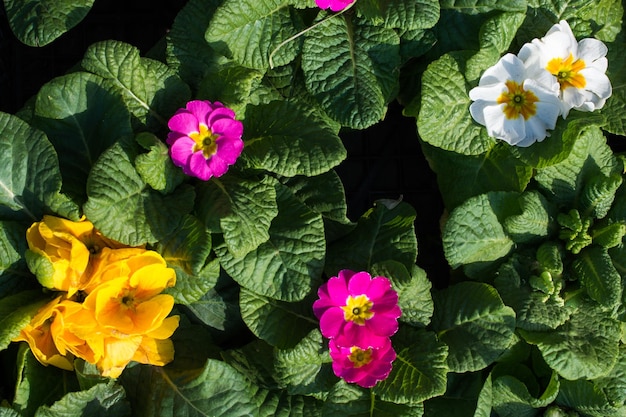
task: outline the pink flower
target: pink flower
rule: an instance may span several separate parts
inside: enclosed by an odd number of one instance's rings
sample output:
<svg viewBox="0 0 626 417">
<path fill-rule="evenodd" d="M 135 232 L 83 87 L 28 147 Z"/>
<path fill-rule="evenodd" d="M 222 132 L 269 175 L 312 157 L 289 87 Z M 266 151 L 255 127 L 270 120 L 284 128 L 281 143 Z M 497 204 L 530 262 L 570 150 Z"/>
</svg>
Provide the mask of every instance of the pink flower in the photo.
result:
<svg viewBox="0 0 626 417">
<path fill-rule="evenodd" d="M 227 171 L 229 166 L 235 163 L 242 151 L 244 145 L 242 140 L 243 126 L 241 122 L 234 119 L 235 115 L 234 111 L 225 107 L 219 102 L 212 103 L 208 101 L 193 100 L 187 103 L 186 107 L 180 109 L 169 119 L 168 126 L 171 131 L 167 137 L 167 142 L 170 146 L 170 154 L 174 164 L 182 168 L 185 174 L 199 178 L 206 181 L 212 177 L 220 177 Z"/>
<path fill-rule="evenodd" d="M 330 8 L 334 12 L 340 11 L 344 9 L 354 2 L 356 0 L 316 0 L 316 5 L 322 9 Z"/>
<path fill-rule="evenodd" d="M 334 374 L 350 383 L 355 383 L 364 388 L 372 388 L 377 382 L 387 378 L 392 368 L 392 362 L 396 359 L 396 354 L 392 347 L 390 340 L 387 337 L 386 343 L 378 348 L 374 348 L 362 349 L 356 346 L 348 347 L 340 347 L 334 340 L 330 340 L 329 345 L 330 355 L 333 361 L 332 367 Z"/>
<path fill-rule="evenodd" d="M 341 270 L 337 277 L 333 277 L 319 288 L 318 293 L 319 299 L 314 302 L 313 307 L 314 312 L 320 321 L 320 328 L 323 336 L 334 340 L 340 346 L 356 346 L 362 349 L 375 348 L 385 345 L 388 338 L 398 330 L 397 318 L 402 314 L 398 305 L 398 295 L 391 287 L 390 281 L 384 277 L 377 277 L 373 278 L 366 272 L 356 272 L 348 270 Z"/>
</svg>

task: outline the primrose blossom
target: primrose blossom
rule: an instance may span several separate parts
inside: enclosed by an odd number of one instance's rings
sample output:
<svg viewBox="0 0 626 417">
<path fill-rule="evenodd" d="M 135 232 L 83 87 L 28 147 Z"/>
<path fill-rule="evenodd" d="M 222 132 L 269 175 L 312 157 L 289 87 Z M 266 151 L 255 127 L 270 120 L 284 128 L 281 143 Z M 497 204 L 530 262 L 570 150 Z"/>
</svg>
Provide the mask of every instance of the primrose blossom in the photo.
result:
<svg viewBox="0 0 626 417">
<path fill-rule="evenodd" d="M 326 9 L 330 8 L 331 11 L 335 12 L 343 10 L 352 4 L 356 0 L 316 0 L 316 5 L 322 9 Z"/>
<path fill-rule="evenodd" d="M 243 131 L 243 124 L 235 118 L 235 114 L 233 110 L 224 106 L 219 102 L 212 103 L 208 101 L 194 100 L 187 103 L 185 108 L 181 108 L 169 119 L 168 126 L 171 131 L 167 137 L 167 142 L 170 147 L 170 153 L 173 163 L 182 168 L 184 173 L 206 181 L 213 177 L 219 177 L 226 173 L 230 165 L 234 164 L 243 150 L 244 144 L 241 138 Z"/>
<path fill-rule="evenodd" d="M 511 145 L 526 147 L 534 143 L 543 141 L 548 134 L 547 129 L 555 129 L 556 121 L 561 112 L 561 105 L 559 97 L 559 82 L 546 70 L 534 70 L 530 73 L 524 62 L 514 55 L 509 53 L 503 56 L 496 64 L 485 71 L 479 81 L 479 85 L 469 92 L 469 98 L 474 101 L 470 106 L 470 113 L 475 120 L 486 127 L 489 136 L 505 141 Z"/>
<path fill-rule="evenodd" d="M 553 25 L 544 37 L 525 44 L 521 49 L 518 56 L 526 65 L 529 69 L 539 71 L 546 69 L 556 78 L 560 86 L 560 97 L 562 101 L 562 114 L 565 119 L 572 108 L 582 111 L 592 111 L 601 108 L 612 93 L 611 83 L 605 73 L 608 66 L 606 55 L 608 50 L 605 44 L 597 39 L 587 38 L 577 41 L 567 21 L 562 20 L 557 24 Z"/>
<path fill-rule="evenodd" d="M 387 339 L 385 343 L 378 348 L 374 348 L 362 349 L 356 346 L 346 347 L 339 346 L 334 340 L 330 340 L 329 345 L 329 352 L 333 361 L 332 367 L 334 374 L 350 383 L 355 383 L 360 386 L 366 388 L 371 388 L 378 382 L 387 378 L 392 370 L 392 363 L 396 358 L 396 354 L 389 339 Z"/>
</svg>

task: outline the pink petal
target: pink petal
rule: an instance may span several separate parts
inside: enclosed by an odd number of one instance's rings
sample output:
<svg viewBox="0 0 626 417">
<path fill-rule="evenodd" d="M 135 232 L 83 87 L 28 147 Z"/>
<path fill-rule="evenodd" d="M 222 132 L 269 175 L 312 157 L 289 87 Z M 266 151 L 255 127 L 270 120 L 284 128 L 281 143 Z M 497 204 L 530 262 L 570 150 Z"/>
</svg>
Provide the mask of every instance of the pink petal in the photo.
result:
<svg viewBox="0 0 626 417">
<path fill-rule="evenodd" d="M 212 127 L 217 120 L 225 119 L 230 120 L 234 120 L 235 113 L 232 109 L 224 107 L 218 107 L 213 110 L 207 117 L 208 126 Z"/>
<path fill-rule="evenodd" d="M 220 135 L 235 139 L 241 138 L 243 131 L 243 125 L 240 121 L 226 118 L 222 118 L 217 120 L 210 125 L 212 132 Z"/>
<path fill-rule="evenodd" d="M 207 124 L 208 115 L 213 111 L 210 101 L 200 100 L 194 100 L 187 103 L 186 108 L 188 111 L 196 117 L 198 121 Z"/>
<path fill-rule="evenodd" d="M 179 132 L 172 132 L 172 131 L 168 133 L 167 138 L 166 140 L 167 144 L 171 145 L 179 139 L 187 136 L 186 134 Z"/>
<path fill-rule="evenodd" d="M 172 160 L 174 164 L 180 167 L 187 165 L 190 157 L 193 153 L 193 149 L 195 142 L 190 138 L 185 136 L 180 138 L 173 143 L 170 148 L 170 153 Z"/>
<path fill-rule="evenodd" d="M 342 306 L 346 305 L 346 301 L 348 297 L 347 281 L 340 277 L 332 277 L 327 283 L 328 293 L 337 306 Z"/>
<path fill-rule="evenodd" d="M 375 277 L 370 281 L 370 286 L 368 292 L 368 297 L 373 300 L 383 298 L 388 292 L 391 288 L 391 284 L 389 280 L 385 277 Z"/>
<path fill-rule="evenodd" d="M 365 325 L 369 330 L 377 335 L 385 337 L 391 336 L 397 332 L 398 328 L 398 322 L 396 317 L 383 314 L 379 313 L 375 313 L 373 317 L 366 321 Z"/>
<path fill-rule="evenodd" d="M 212 175 L 216 177 L 220 177 L 228 171 L 228 166 L 227 162 L 222 159 L 218 148 L 218 153 L 214 155 L 208 160 L 206 162 L 209 169 L 212 173 Z"/>
<path fill-rule="evenodd" d="M 366 326 L 361 326 L 351 321 L 345 323 L 342 332 L 335 337 L 338 345 L 343 346 L 356 346 L 362 349 L 366 349 L 372 347 L 377 348 L 387 342 L 387 337 L 378 335 Z"/>
<path fill-rule="evenodd" d="M 168 122 L 168 126 L 170 130 L 177 132 L 183 133 L 187 135 L 190 133 L 199 131 L 199 122 L 197 118 L 193 114 L 186 112 L 182 112 L 176 114 L 170 118 Z"/>
<path fill-rule="evenodd" d="M 369 296 L 368 292 L 371 282 L 371 277 L 369 273 L 365 272 L 359 272 L 353 275 L 348 284 L 348 290 L 351 295 L 358 295 L 365 294 Z"/>
<path fill-rule="evenodd" d="M 344 279 L 347 283 L 357 272 L 351 270 L 345 269 L 344 270 L 340 270 L 338 274 L 338 277 Z"/>
<path fill-rule="evenodd" d="M 386 312 L 396 308 L 398 304 L 398 294 L 394 290 L 390 289 L 380 297 L 370 297 L 374 304 L 372 309 L 376 312 Z M 399 310 L 397 314 L 400 314 Z"/>
<path fill-rule="evenodd" d="M 209 166 L 208 167 L 207 161 L 201 151 L 197 151 L 190 158 L 188 167 L 191 175 L 195 176 L 200 179 L 206 181 L 212 177 L 213 173 Z"/>
<path fill-rule="evenodd" d="M 329 338 L 333 338 L 342 332 L 342 328 L 344 328 L 345 323 L 343 311 L 338 307 L 334 307 L 328 309 L 324 312 L 320 318 L 320 329 L 323 336 Z"/>
<path fill-rule="evenodd" d="M 377 380 L 377 379 L 369 375 L 365 374 L 362 379 L 358 380 L 359 381 L 354 381 L 356 384 L 364 388 L 371 388 L 375 386 L 378 381 Z"/>
<path fill-rule="evenodd" d="M 243 141 L 240 139 L 234 139 L 223 136 L 216 140 L 217 148 L 217 155 L 227 163 L 230 165 L 234 164 L 240 155 L 243 149 L 244 145 Z"/>
</svg>

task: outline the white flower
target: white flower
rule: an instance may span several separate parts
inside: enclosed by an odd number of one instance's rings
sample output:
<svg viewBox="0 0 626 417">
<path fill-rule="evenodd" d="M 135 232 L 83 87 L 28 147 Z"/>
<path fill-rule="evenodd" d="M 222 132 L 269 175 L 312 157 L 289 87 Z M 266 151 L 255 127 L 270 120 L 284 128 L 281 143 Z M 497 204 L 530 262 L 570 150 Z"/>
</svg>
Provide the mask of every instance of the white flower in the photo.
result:
<svg viewBox="0 0 626 417">
<path fill-rule="evenodd" d="M 592 111 L 602 107 L 612 92 L 610 81 L 605 73 L 608 65 L 606 57 L 607 49 L 606 45 L 597 39 L 587 38 L 577 42 L 569 25 L 564 19 L 550 29 L 544 37 L 525 44 L 521 49 L 518 56 L 526 65 L 529 69 L 536 68 L 546 69 L 557 78 L 560 84 L 563 118 L 566 118 L 571 108 L 583 111 Z"/>
<path fill-rule="evenodd" d="M 486 127 L 489 135 L 505 141 L 511 145 L 526 147 L 537 141 L 542 141 L 548 134 L 547 129 L 554 129 L 558 117 L 560 113 L 559 85 L 555 78 L 547 71 L 537 71 L 530 77 L 524 64 L 519 58 L 512 54 L 506 54 L 494 66 L 487 69 L 481 77 L 478 85 L 469 92 L 470 99 L 474 101 L 470 106 L 470 113 L 475 120 Z"/>
</svg>

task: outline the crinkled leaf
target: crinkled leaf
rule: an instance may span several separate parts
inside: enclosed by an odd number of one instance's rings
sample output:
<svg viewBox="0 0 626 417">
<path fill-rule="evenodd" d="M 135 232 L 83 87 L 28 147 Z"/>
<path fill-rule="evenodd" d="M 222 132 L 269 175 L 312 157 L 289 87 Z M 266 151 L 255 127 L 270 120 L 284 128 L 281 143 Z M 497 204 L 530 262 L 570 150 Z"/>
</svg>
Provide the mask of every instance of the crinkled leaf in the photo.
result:
<svg viewBox="0 0 626 417">
<path fill-rule="evenodd" d="M 120 380 L 126 391 L 135 415 L 150 416 L 175 415 L 241 416 L 256 415 L 258 408 L 253 398 L 253 389 L 245 377 L 230 366 L 221 361 L 210 359 L 201 368 L 177 371 L 153 366 L 139 365 L 126 369 Z"/>
<path fill-rule="evenodd" d="M 494 369 L 492 374 L 493 386 L 493 409 L 497 412 L 499 417 L 512 417 L 533 416 L 537 415 L 537 410 L 546 407 L 554 401 L 559 391 L 559 379 L 556 373 L 553 372 L 547 385 L 543 390 L 539 391 L 534 388 L 539 388 L 537 381 L 531 381 L 538 387 L 532 386 L 530 389 L 523 381 L 529 378 L 533 378 L 533 374 L 521 376 L 519 380 L 514 369 L 504 365 L 505 370 L 500 370 L 497 365 Z M 518 365 L 517 369 L 526 369 Z"/>
<path fill-rule="evenodd" d="M 485 128 L 472 120 L 469 110 L 471 102 L 469 96 L 469 86 L 463 74 L 466 63 L 465 58 L 459 54 L 447 54 L 430 64 L 424 73 L 422 79 L 421 107 L 418 112 L 412 112 L 417 118 L 418 133 L 424 141 L 436 147 L 466 155 L 479 155 L 488 151 L 495 145 L 496 140 L 488 136 Z"/>
<path fill-rule="evenodd" d="M 399 38 L 393 29 L 373 25 L 362 19 L 346 15 L 325 20 L 305 34 L 302 56 L 302 67 L 305 77 L 306 87 L 330 116 L 342 125 L 357 129 L 363 129 L 376 123 L 384 117 L 387 105 L 398 89 L 400 57 Z"/>
<path fill-rule="evenodd" d="M 510 345 L 515 327 L 515 312 L 509 307 L 505 306 L 495 288 L 483 283 L 463 282 L 439 292 L 434 293 L 435 312 L 432 319 L 432 327 L 439 334 L 439 339 L 448 345 L 449 349 L 447 361 L 450 371 L 459 373 L 483 369 L 488 366 Z"/>
<path fill-rule="evenodd" d="M 321 410 L 323 402 L 312 397 L 308 396 L 290 395 L 284 390 L 267 390 L 259 389 L 255 397 L 260 404 L 257 417 L 296 416 L 317 417 L 321 415 Z"/>
<path fill-rule="evenodd" d="M 314 176 L 328 171 L 344 160 L 346 156 L 346 151 L 334 128 L 313 112 L 307 111 L 292 103 L 283 101 L 257 106 L 248 106 L 245 119 L 246 135 L 245 146 L 241 158 L 249 167 L 263 169 L 280 175 L 289 177 L 297 175 Z"/>
<path fill-rule="evenodd" d="M 547 237 L 552 232 L 554 227 L 552 224 L 554 220 L 555 210 L 540 192 L 530 191 L 521 194 L 518 202 L 520 207 L 521 213 L 508 216 L 503 223 L 504 228 L 507 234 L 517 243 L 527 243 L 531 241 Z"/>
<path fill-rule="evenodd" d="M 402 314 L 399 320 L 417 327 L 426 327 L 430 322 L 434 308 L 431 293 L 432 284 L 428 279 L 424 270 L 413 264 L 410 273 L 403 264 L 393 260 L 389 260 L 375 264 L 371 268 L 370 273 L 374 276 L 383 276 L 389 278 L 392 284 L 392 288 L 398 293 L 398 304 L 401 309 Z"/>
<path fill-rule="evenodd" d="M 139 50 L 131 45 L 117 41 L 110 40 L 92 44 L 87 50 L 81 64 L 82 68 L 104 78 L 123 97 L 125 105 L 138 120 L 152 129 L 157 129 L 167 124 L 167 119 L 190 98 L 189 87 L 179 78 L 177 74 L 163 63 L 147 58 L 140 57 Z"/>
<path fill-rule="evenodd" d="M 583 216 L 598 218 L 602 218 L 606 216 L 610 209 L 615 197 L 615 193 L 622 183 L 622 178 L 621 173 L 616 173 L 608 177 L 601 174 L 597 175 L 589 179 L 584 186 L 580 197 L 579 210 Z"/>
<path fill-rule="evenodd" d="M 371 392 L 355 385 L 350 385 L 341 381 L 331 390 L 322 408 L 322 417 L 332 417 L 340 415 L 347 417 L 422 417 L 424 413 L 424 407 L 422 403 L 414 405 L 400 404 L 382 400 L 379 396 Z"/>
<path fill-rule="evenodd" d="M 381 202 L 377 202 L 374 207 L 366 212 L 359 220 L 357 225 L 349 234 L 329 245 L 325 270 L 328 276 L 333 275 L 340 270 L 348 268 L 357 271 L 362 270 L 367 271 L 376 263 L 391 260 L 399 262 L 407 268 L 413 268 L 417 255 L 417 243 L 414 230 L 415 210 L 406 203 L 400 203 L 393 208 L 389 208 Z"/>
<path fill-rule="evenodd" d="M 444 227 L 442 238 L 445 256 L 449 263 L 453 268 L 472 263 L 494 261 L 507 255 L 514 246 L 513 240 L 508 236 L 500 222 L 505 213 L 512 214 L 510 202 L 518 193 L 492 192 L 470 198 L 452 211 Z"/>
<path fill-rule="evenodd" d="M 610 317 L 597 306 L 587 302 L 579 308 L 564 324 L 551 331 L 542 332 L 522 330 L 518 330 L 523 338 L 529 343 L 537 345 L 546 363 L 563 377 L 570 380 L 579 379 L 591 379 L 607 375 L 615 364 L 618 357 L 618 348 L 621 334 L 620 323 Z"/>
<path fill-rule="evenodd" d="M 615 268 L 609 255 L 606 249 L 598 246 L 593 245 L 580 252 L 572 264 L 572 274 L 586 290 L 588 295 L 594 300 L 600 304 L 608 308 L 616 307 L 622 298 L 622 281 L 620 275 Z"/>
<path fill-rule="evenodd" d="M 278 214 L 273 220 L 269 230 L 269 240 L 261 244 L 255 249 L 240 257 L 227 250 L 225 245 L 218 246 L 216 250 L 222 266 L 229 275 L 242 286 L 260 295 L 284 301 L 293 301 L 302 300 L 315 287 L 321 283 L 321 275 L 324 264 L 326 248 L 323 222 L 320 215 L 311 211 L 295 197 L 287 187 L 277 184 L 277 196 Z"/>
<path fill-rule="evenodd" d="M 117 417 L 132 416 L 131 409 L 127 400 L 124 388 L 112 381 L 107 384 L 98 384 L 88 390 L 68 393 L 60 400 L 49 407 L 43 406 L 37 410 L 35 417 L 57 417 L 61 416 L 100 417 Z"/>
<path fill-rule="evenodd" d="M 198 95 L 201 97 L 209 97 L 213 100 L 217 100 L 233 110 L 238 115 L 244 115 L 247 104 L 259 104 L 261 101 L 259 92 L 264 74 L 260 71 L 236 65 L 223 65 L 206 71 L 205 77 L 200 85 Z M 246 135 L 248 137 L 248 126 L 246 122 Z"/>
<path fill-rule="evenodd" d="M 586 182 L 596 175 L 601 174 L 607 177 L 620 169 L 611 149 L 607 146 L 605 138 L 599 128 L 591 126 L 582 132 L 576 141 L 568 157 L 559 163 L 542 169 L 538 169 L 535 178 L 541 187 L 547 191 L 551 201 L 557 204 L 573 207 Z"/>
<path fill-rule="evenodd" d="M 510 150 L 511 147 L 503 143 L 498 144 L 485 153 L 478 155 L 465 155 L 442 149 L 423 142 L 422 148 L 428 159 L 431 168 L 438 174 L 437 179 L 440 190 L 446 206 L 450 210 L 459 205 L 469 198 L 490 191 L 523 191 L 529 183 L 533 173 L 532 168 L 513 156 Z"/>
<path fill-rule="evenodd" d="M 276 349 L 274 355 L 275 376 L 278 383 L 286 388 L 290 395 L 307 395 L 318 396 L 326 394 L 337 381 L 337 377 L 333 373 L 330 365 L 332 361 L 328 353 L 327 347 L 319 330 L 314 329 L 292 349 Z"/>
<path fill-rule="evenodd" d="M 584 36 L 591 36 L 604 42 L 613 42 L 622 29 L 622 19 L 624 12 L 624 4 L 619 0 L 600 0 L 591 3 L 590 6 L 580 11 L 577 15 L 586 22 L 584 23 L 589 26 L 590 34 Z"/>
<path fill-rule="evenodd" d="M 446 361 L 448 353 L 448 346 L 438 339 L 433 332 L 414 328 L 409 326 L 401 326 L 397 334 L 393 337 L 392 342 L 397 355 L 390 375 L 384 380 L 378 383 L 373 389 L 373 393 L 382 400 L 398 404 L 405 404 L 418 407 L 424 400 L 438 396 L 444 393 L 446 388 L 446 376 L 449 370 Z"/>
<path fill-rule="evenodd" d="M 275 51 L 272 61 L 275 66 L 285 65 L 292 61 L 298 52 L 301 41 L 297 39 L 281 45 L 281 43 L 297 33 L 302 28 L 302 24 L 290 10 L 289 3 L 285 0 L 226 0 L 218 7 L 209 24 L 205 37 L 211 47 L 246 67 L 265 70 L 270 66 L 270 55 Z"/>
<path fill-rule="evenodd" d="M 301 302 L 283 302 L 259 295 L 242 287 L 240 294 L 240 306 L 242 318 L 251 331 L 258 337 L 273 346 L 280 348 L 292 348 L 313 329 L 320 325 L 312 313 L 312 301 L 309 297 Z"/>
<path fill-rule="evenodd" d="M 626 134 L 626 58 L 623 53 L 624 48 L 626 48 L 626 43 L 620 42 L 615 42 L 607 45 L 609 49 L 607 56 L 609 66 L 607 72 L 607 74 L 612 84 L 612 96 L 609 97 L 605 105 L 600 111 L 606 117 L 607 123 L 602 127 L 611 133 L 624 136 Z"/>
<path fill-rule="evenodd" d="M 384 16 L 384 25 L 389 27 L 408 30 L 425 29 L 432 28 L 437 22 L 439 18 L 439 3 L 427 0 L 390 0 L 386 6 Z"/>
<path fill-rule="evenodd" d="M 27 325 L 40 307 L 47 301 L 44 296 L 41 290 L 29 290 L 10 295 L 0 299 L 0 350 L 5 350 L 13 338 L 18 336 L 21 329 Z"/>
<path fill-rule="evenodd" d="M 168 65 L 178 73 L 181 78 L 195 89 L 199 88 L 200 82 L 208 71 L 225 59 L 211 48 L 205 40 L 205 33 L 216 9 L 223 0 L 189 0 L 177 15 L 166 37 L 167 41 L 166 53 Z"/>
<path fill-rule="evenodd" d="M 624 404 L 626 401 L 626 347 L 622 344 L 619 348 L 619 356 L 617 362 L 609 374 L 598 379 L 594 380 L 595 385 L 605 393 L 610 403 L 615 404 Z"/>
<path fill-rule="evenodd" d="M 222 232 L 226 247 L 233 256 L 240 257 L 251 251 L 256 249 L 263 243 L 268 241 L 270 224 L 278 213 L 278 209 L 276 199 L 275 180 L 269 177 L 264 177 L 259 180 L 248 179 L 234 175 L 228 175 L 202 184 L 197 187 L 198 196 L 196 206 L 197 215 L 210 231 L 214 233 Z"/>
<path fill-rule="evenodd" d="M 566 409 L 580 413 L 585 416 L 596 417 L 620 417 L 624 415 L 624 406 L 617 403 L 612 403 L 603 390 L 591 381 L 579 380 L 571 381 L 563 380 L 557 397 L 555 403 Z"/>
<path fill-rule="evenodd" d="M 168 236 L 180 223 L 185 215 L 192 209 L 195 193 L 192 187 L 185 185 L 180 186 L 174 193 L 164 196 L 155 191 L 148 189 L 132 165 L 130 158 L 121 145 L 116 144 L 104 153 L 94 166 L 90 174 L 87 185 L 88 200 L 83 208 L 88 219 L 107 237 L 134 247 L 146 243 L 154 243 Z"/>
<path fill-rule="evenodd" d="M 16 222 L 1 221 L 0 224 L 0 299 L 23 290 L 37 288 L 38 284 L 29 270 L 23 256 L 28 247 L 26 239 L 26 230 L 24 225 Z"/>
<path fill-rule="evenodd" d="M 170 193 L 183 182 L 186 178 L 181 169 L 173 164 L 167 146 L 153 134 L 147 132 L 143 132 L 136 136 L 136 141 L 149 152 L 139 154 L 135 159 L 135 167 L 144 182 L 154 189 L 160 191 L 164 194 Z"/>
<path fill-rule="evenodd" d="M 464 13 L 471 14 L 484 13 L 496 10 L 509 11 L 515 11 L 522 12 L 526 10 L 526 0 L 517 0 L 504 2 L 495 0 L 440 0 L 441 8 L 450 9 Z"/>
<path fill-rule="evenodd" d="M 30 46 L 39 47 L 50 43 L 82 21 L 92 7 L 95 0 L 4 0 L 4 6 L 12 31 L 20 41 Z"/>
<path fill-rule="evenodd" d="M 62 181 L 57 154 L 44 133 L 30 126 L 16 117 L 5 113 L 0 113 L 0 218 L 8 220 L 17 220 L 31 222 L 42 219 L 43 214 L 55 212 L 77 220 L 79 215 L 77 206 L 60 193 Z"/>
</svg>

